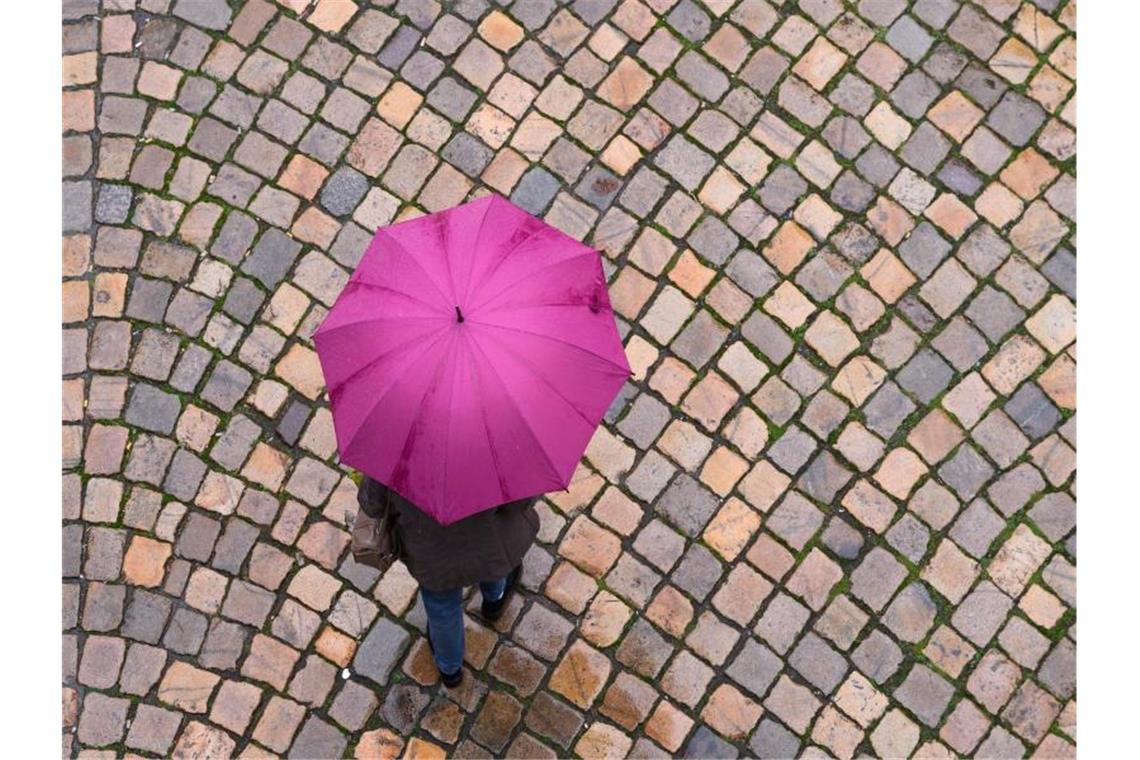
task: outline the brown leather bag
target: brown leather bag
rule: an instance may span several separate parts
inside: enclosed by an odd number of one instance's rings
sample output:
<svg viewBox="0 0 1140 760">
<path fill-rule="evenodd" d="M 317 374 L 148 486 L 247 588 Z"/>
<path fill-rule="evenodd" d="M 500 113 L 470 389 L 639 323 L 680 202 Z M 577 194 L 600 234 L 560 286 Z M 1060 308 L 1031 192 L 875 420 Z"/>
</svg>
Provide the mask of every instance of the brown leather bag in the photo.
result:
<svg viewBox="0 0 1140 760">
<path fill-rule="evenodd" d="M 396 536 L 389 494 L 385 491 L 384 505 L 379 517 L 371 517 L 359 506 L 353 525 L 351 543 L 351 551 L 356 562 L 378 569 L 383 574 L 400 556 L 399 546 Z"/>
</svg>

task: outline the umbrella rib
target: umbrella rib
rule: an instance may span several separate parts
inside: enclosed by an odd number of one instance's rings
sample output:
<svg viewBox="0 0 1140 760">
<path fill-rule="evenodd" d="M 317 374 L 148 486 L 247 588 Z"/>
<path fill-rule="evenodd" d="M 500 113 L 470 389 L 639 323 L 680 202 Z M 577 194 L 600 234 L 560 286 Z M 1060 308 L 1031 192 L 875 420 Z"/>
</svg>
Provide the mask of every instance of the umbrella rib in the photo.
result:
<svg viewBox="0 0 1140 760">
<path fill-rule="evenodd" d="M 591 249 L 587 249 L 584 251 L 560 260 L 546 263 L 537 269 L 511 281 L 495 292 L 481 301 L 476 305 L 471 306 L 473 311 L 476 308 L 484 308 L 498 298 L 515 286 L 524 281 L 550 268 L 585 257 L 596 256 L 597 252 Z"/>
<path fill-rule="evenodd" d="M 381 316 L 365 317 L 341 324 L 332 326 L 321 333 L 322 336 L 327 336 L 345 328 L 354 327 L 359 325 L 390 321 L 402 323 L 414 321 L 439 321 L 441 317 L 437 316 L 422 315 L 418 316 Z"/>
<path fill-rule="evenodd" d="M 499 453 L 496 448 L 488 417 L 486 404 L 479 404 L 480 418 L 482 422 L 490 455 L 493 463 L 493 471 L 500 491 L 500 495 L 504 501 L 508 498 L 508 489 L 503 477 L 502 463 Z M 477 371 L 473 371 L 473 380 L 476 386 L 476 398 L 482 397 L 482 385 L 481 374 Z M 468 342 L 468 350 L 471 351 L 470 346 Z"/>
<path fill-rule="evenodd" d="M 597 358 L 621 370 L 623 375 L 627 374 L 626 368 L 619 365 L 611 359 L 588 349 L 582 346 L 564 339 L 541 333 L 529 330 L 525 330 L 517 327 L 484 322 L 478 322 L 481 326 L 511 331 L 565 344 Z"/>
<path fill-rule="evenodd" d="M 492 374 L 495 378 L 526 428 L 530 433 L 543 457 L 547 466 L 553 474 L 556 481 L 561 482 L 561 478 L 556 467 L 542 443 L 519 406 L 500 374 L 477 341 L 472 341 L 486 362 Z"/>
<path fill-rule="evenodd" d="M 526 309 L 550 307 L 571 306 L 580 306 L 588 305 L 580 298 L 575 300 L 553 301 L 548 301 L 533 303 L 518 303 L 495 307 L 492 312 L 510 311 Z"/>
<path fill-rule="evenodd" d="M 476 286 L 476 289 L 473 295 L 478 295 L 480 288 L 498 271 L 502 264 L 520 248 L 541 232 L 543 232 L 543 228 L 540 227 L 533 230 L 504 253 L 495 263 L 493 268 L 481 276 L 482 278 Z"/>
<path fill-rule="evenodd" d="M 450 303 L 452 299 L 443 292 L 438 284 L 419 260 L 415 257 L 395 238 L 383 230 L 378 230 L 377 235 L 383 235 L 385 239 L 389 241 L 401 252 L 418 267 L 426 279 L 445 302 Z"/>
<path fill-rule="evenodd" d="M 443 440 L 442 467 L 442 496 L 441 503 L 446 501 L 450 492 L 448 486 L 448 470 L 450 445 L 452 432 L 453 410 L 457 374 L 459 370 L 459 366 L 452 366 L 451 380 L 448 397 L 446 421 L 446 434 Z M 448 356 L 457 356 L 458 352 L 456 347 L 459 342 L 454 336 Z M 457 359 L 453 358 L 452 363 L 457 365 Z"/>
<path fill-rule="evenodd" d="M 472 259 L 478 253 L 485 225 L 490 212 L 491 207 L 496 201 L 496 196 L 491 195 L 481 218 L 477 232 L 471 248 L 471 253 Z M 474 268 L 474 261 L 471 261 L 468 266 L 466 279 L 464 284 L 463 301 L 465 309 L 468 302 L 467 298 L 470 292 L 472 272 Z"/>
<path fill-rule="evenodd" d="M 347 384 L 382 361 L 394 352 L 408 345 L 423 339 L 417 336 L 413 337 L 394 345 L 387 351 L 371 360 L 328 390 L 330 397 L 341 390 Z M 446 335 L 447 331 L 441 331 L 439 335 L 429 343 L 423 344 L 420 354 L 416 359 L 420 357 Z"/>
<path fill-rule="evenodd" d="M 426 390 L 410 420 L 407 434 L 401 445 L 399 457 L 396 462 L 407 464 L 410 456 L 410 447 L 418 437 L 417 424 L 430 405 L 424 402 L 427 396 L 437 390 L 436 385 L 446 363 L 445 358 L 441 357 L 432 369 L 431 378 L 428 382 Z M 448 331 L 447 335 L 451 336 L 453 347 L 455 339 L 455 331 Z M 418 505 L 426 512 L 431 514 L 429 505 Z M 445 449 L 444 460 L 446 465 L 446 447 Z M 389 390 L 397 385 L 393 383 Z M 377 407 L 381 398 L 377 400 Z"/>
<path fill-rule="evenodd" d="M 493 313 L 508 312 L 550 307 L 582 307 L 588 305 L 580 298 L 576 300 L 554 301 L 548 301 L 536 303 L 517 303 L 482 310 L 483 315 Z"/>
<path fill-rule="evenodd" d="M 451 230 L 449 224 L 450 215 L 445 214 L 434 218 L 434 224 L 438 233 L 443 255 L 445 269 L 452 296 L 452 305 L 458 304 L 458 294 L 455 284 L 455 280 L 450 252 L 451 244 Z"/>
<path fill-rule="evenodd" d="M 499 343 L 498 345 L 517 360 L 526 370 L 529 373 L 539 380 L 542 384 L 549 388 L 553 394 L 559 398 L 569 407 L 574 411 L 576 415 L 589 425 L 596 425 L 597 423 L 588 419 L 583 412 L 560 391 L 544 376 L 536 371 L 532 365 L 522 360 L 522 356 L 512 348 L 503 343 Z"/>
<path fill-rule="evenodd" d="M 370 282 L 359 279 L 349 283 L 360 287 L 364 287 L 372 289 L 388 291 L 396 294 L 404 296 L 413 301 L 424 305 L 433 309 L 440 310 L 442 314 L 445 310 L 440 309 L 439 304 L 433 304 L 411 293 L 388 286 Z"/>
<path fill-rule="evenodd" d="M 364 421 L 357 430 L 357 432 L 366 425 L 380 407 L 382 401 L 389 395 L 399 382 L 406 377 L 406 372 L 394 382 L 378 396 L 374 399 L 372 408 L 367 414 Z M 428 342 L 417 357 L 412 362 L 422 359 L 428 350 L 450 333 L 445 332 L 429 343 Z M 390 353 L 389 352 L 371 362 L 338 385 L 338 388 L 343 386 L 348 381 L 369 367 L 377 363 Z M 357 439 L 355 435 L 343 453 L 342 459 L 347 460 L 352 450 L 353 442 Z M 401 451 L 407 443 L 407 437 L 401 445 Z M 408 436 L 413 428 L 410 424 Z M 413 342 L 415 339 L 404 342 L 406 343 Z M 417 410 L 417 416 L 422 406 Z M 414 416 L 412 421 L 414 424 Z"/>
</svg>

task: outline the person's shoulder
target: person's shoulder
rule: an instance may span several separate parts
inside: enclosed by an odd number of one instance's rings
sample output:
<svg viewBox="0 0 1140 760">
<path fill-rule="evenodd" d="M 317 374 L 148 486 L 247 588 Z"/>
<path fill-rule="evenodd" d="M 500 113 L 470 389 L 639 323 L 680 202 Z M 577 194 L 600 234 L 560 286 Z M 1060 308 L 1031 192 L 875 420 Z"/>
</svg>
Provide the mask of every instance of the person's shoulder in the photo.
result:
<svg viewBox="0 0 1140 760">
<path fill-rule="evenodd" d="M 499 509 L 505 509 L 515 511 L 523 511 L 527 509 L 533 508 L 536 504 L 540 496 L 533 496 L 519 499 L 500 505 Z"/>
<path fill-rule="evenodd" d="M 365 474 L 362 478 L 358 487 L 358 498 L 365 499 L 371 501 L 375 501 L 386 496 L 389 490 L 387 486 L 375 479 Z"/>
</svg>

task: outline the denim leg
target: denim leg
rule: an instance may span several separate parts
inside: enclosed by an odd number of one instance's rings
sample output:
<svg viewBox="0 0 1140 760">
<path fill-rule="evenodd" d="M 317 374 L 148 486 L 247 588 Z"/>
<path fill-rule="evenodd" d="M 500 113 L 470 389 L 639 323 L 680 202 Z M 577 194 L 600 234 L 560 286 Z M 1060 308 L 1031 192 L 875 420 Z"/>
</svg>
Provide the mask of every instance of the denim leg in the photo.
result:
<svg viewBox="0 0 1140 760">
<path fill-rule="evenodd" d="M 450 674 L 459 670 L 462 666 L 464 653 L 464 633 L 462 607 L 462 589 L 443 591 L 432 591 L 421 587 L 420 591 L 429 623 L 429 631 L 436 664 L 441 672 Z"/>
<path fill-rule="evenodd" d="M 506 589 L 506 577 L 494 581 L 480 582 L 479 585 L 483 600 L 492 602 L 501 599 Z"/>
</svg>

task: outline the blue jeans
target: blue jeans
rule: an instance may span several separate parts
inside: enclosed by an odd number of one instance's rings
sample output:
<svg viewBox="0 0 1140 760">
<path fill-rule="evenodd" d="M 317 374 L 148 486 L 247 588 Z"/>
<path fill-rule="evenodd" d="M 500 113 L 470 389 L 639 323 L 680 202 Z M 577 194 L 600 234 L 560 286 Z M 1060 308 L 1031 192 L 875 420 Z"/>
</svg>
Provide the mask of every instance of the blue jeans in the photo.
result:
<svg viewBox="0 0 1140 760">
<path fill-rule="evenodd" d="M 456 672 L 462 667 L 464 654 L 463 588 L 444 591 L 434 591 L 421 587 L 420 592 L 429 624 L 429 633 L 435 661 L 441 673 L 451 674 Z M 496 601 L 502 597 L 506 587 L 506 577 L 495 581 L 481 582 L 479 585 L 484 601 Z"/>
</svg>

